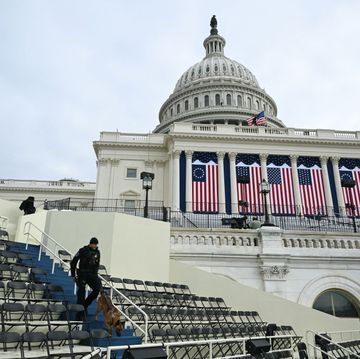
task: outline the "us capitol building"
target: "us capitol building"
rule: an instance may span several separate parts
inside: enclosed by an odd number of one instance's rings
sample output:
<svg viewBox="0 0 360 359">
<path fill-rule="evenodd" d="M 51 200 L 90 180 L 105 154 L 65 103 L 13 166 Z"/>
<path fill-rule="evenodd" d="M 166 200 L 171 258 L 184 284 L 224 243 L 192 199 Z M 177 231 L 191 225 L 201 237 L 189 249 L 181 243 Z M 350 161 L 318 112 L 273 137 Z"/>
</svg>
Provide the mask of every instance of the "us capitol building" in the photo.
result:
<svg viewBox="0 0 360 359">
<path fill-rule="evenodd" d="M 360 312 L 360 211 L 360 131 L 340 131 L 332 129 L 312 129 L 290 128 L 277 117 L 277 106 L 274 100 L 259 84 L 252 72 L 240 63 L 225 56 L 226 40 L 218 33 L 216 17 L 212 16 L 210 34 L 204 41 L 205 57 L 185 71 L 178 80 L 172 93 L 160 108 L 159 123 L 151 134 L 139 133 L 101 132 L 99 140 L 93 143 L 97 159 L 97 173 L 95 197 L 78 203 L 85 209 L 103 208 L 142 216 L 147 195 L 146 217 L 171 221 L 171 257 L 183 262 L 252 287 L 266 291 L 290 300 L 337 316 L 358 317 Z M 144 177 L 151 180 L 147 186 Z"/>
</svg>

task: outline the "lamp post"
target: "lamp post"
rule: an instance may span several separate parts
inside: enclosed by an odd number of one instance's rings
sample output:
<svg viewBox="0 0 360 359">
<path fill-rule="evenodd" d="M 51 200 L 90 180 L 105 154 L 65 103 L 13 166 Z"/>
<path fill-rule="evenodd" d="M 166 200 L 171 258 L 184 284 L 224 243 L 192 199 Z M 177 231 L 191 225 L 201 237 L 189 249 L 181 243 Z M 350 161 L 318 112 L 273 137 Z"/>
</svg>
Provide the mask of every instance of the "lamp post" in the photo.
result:
<svg viewBox="0 0 360 359">
<path fill-rule="evenodd" d="M 265 216 L 265 220 L 263 224 L 260 226 L 274 226 L 274 224 L 270 222 L 269 217 L 269 215 L 267 205 L 267 196 L 270 192 L 270 184 L 264 179 L 263 179 L 260 185 L 260 193 L 263 195 L 264 199 L 264 203 L 265 209 L 264 207 Z"/>
<path fill-rule="evenodd" d="M 244 198 L 245 198 L 245 185 L 249 183 L 250 183 L 250 178 L 247 176 L 238 176 L 238 183 L 242 184 L 241 185 L 241 197 Z M 248 202 L 243 200 L 239 200 L 238 203 L 239 206 L 241 206 L 241 212 L 245 213 L 247 208 L 249 207 L 249 203 Z"/>
<path fill-rule="evenodd" d="M 341 181 L 341 186 L 348 189 L 348 198 L 350 201 L 350 203 L 346 203 L 345 206 L 346 209 L 350 209 L 351 210 L 351 214 L 353 225 L 353 229 L 356 234 L 357 230 L 355 219 L 355 205 L 353 201 L 352 190 L 355 186 L 355 181 L 351 178 L 343 178 Z"/>
<path fill-rule="evenodd" d="M 145 204 L 144 209 L 144 217 L 147 218 L 148 218 L 148 191 L 152 189 L 152 182 L 154 178 L 154 174 L 153 173 L 145 172 L 141 172 L 140 177 L 142 180 L 142 184 L 143 188 L 146 192 Z"/>
</svg>

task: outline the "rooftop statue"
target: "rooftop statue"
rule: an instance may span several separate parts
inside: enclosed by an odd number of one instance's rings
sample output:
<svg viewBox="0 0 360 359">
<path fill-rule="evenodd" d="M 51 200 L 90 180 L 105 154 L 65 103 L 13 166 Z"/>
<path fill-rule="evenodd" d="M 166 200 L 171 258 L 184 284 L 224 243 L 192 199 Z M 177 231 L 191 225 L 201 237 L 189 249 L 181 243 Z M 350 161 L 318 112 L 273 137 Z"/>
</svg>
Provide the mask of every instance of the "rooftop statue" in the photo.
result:
<svg viewBox="0 0 360 359">
<path fill-rule="evenodd" d="M 216 35 L 218 34 L 217 25 L 217 20 L 215 15 L 213 15 L 210 22 L 211 29 L 210 33 L 212 34 L 210 35 Z"/>
</svg>

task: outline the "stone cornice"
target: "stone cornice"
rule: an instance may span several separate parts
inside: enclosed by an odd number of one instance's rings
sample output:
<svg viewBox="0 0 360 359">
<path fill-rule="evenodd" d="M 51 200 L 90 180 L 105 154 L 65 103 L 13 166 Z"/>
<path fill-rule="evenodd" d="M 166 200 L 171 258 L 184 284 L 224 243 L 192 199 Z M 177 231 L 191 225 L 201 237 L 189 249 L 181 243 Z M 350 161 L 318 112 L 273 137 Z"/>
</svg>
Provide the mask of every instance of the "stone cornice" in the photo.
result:
<svg viewBox="0 0 360 359">
<path fill-rule="evenodd" d="M 127 147 L 125 146 L 131 147 L 158 148 L 162 148 L 164 147 L 164 143 L 160 144 L 155 144 L 143 142 L 133 142 L 109 141 L 103 140 L 105 141 L 98 141 L 94 142 L 93 146 L 97 148 L 101 146 L 116 147 Z"/>
<path fill-rule="evenodd" d="M 239 92 L 245 92 L 248 94 L 256 95 L 261 98 L 270 102 L 274 107 L 276 114 L 277 110 L 277 107 L 274 99 L 261 89 L 256 88 L 242 83 L 232 82 L 234 81 L 227 81 L 226 79 L 221 82 L 216 80 L 211 82 L 204 83 L 200 83 L 176 93 L 171 94 L 161 107 L 159 113 L 161 117 L 161 114 L 170 103 L 178 101 L 183 98 L 188 96 L 192 96 L 198 94 L 202 94 L 205 92 L 212 92 L 222 90 L 228 90 L 232 91 L 235 90 Z"/>
<path fill-rule="evenodd" d="M 54 192 L 73 193 L 77 193 L 75 192 L 82 193 L 95 193 L 95 188 L 93 189 L 80 189 L 82 190 L 76 189 L 68 189 L 61 187 L 51 187 L 47 188 L 43 187 L 7 187 L 1 186 L 0 189 L 0 193 L 5 191 L 18 192 L 27 192 L 31 191 L 32 193 L 43 192 Z"/>
<path fill-rule="evenodd" d="M 323 138 L 304 137 L 300 138 L 298 137 L 276 136 L 261 136 L 257 134 L 256 136 L 252 135 L 248 136 L 245 134 L 240 135 L 236 135 L 220 134 L 216 132 L 202 133 L 187 133 L 174 132 L 167 134 L 174 139 L 179 138 L 187 138 L 196 140 L 201 139 L 207 140 L 208 139 L 215 140 L 213 139 L 238 142 L 239 140 L 249 142 L 275 143 L 290 143 L 299 144 L 328 145 L 332 145 L 350 146 L 353 148 L 354 145 L 360 147 L 360 141 L 358 140 L 346 139 L 348 140 L 333 138 L 335 139 Z"/>
<path fill-rule="evenodd" d="M 163 121 L 157 125 L 156 129 L 156 133 L 162 133 L 158 132 L 170 126 L 174 123 L 185 122 L 190 122 L 194 121 L 194 125 L 198 121 L 203 121 L 205 116 L 219 116 L 225 120 L 245 120 L 245 119 L 256 115 L 257 110 L 233 106 L 210 106 L 208 107 L 203 107 L 196 110 L 191 110 L 175 115 L 170 119 Z M 268 122 L 273 123 L 279 127 L 275 128 L 285 128 L 281 121 L 271 115 L 267 114 Z M 245 118 L 240 118 L 239 116 L 243 116 Z"/>
</svg>

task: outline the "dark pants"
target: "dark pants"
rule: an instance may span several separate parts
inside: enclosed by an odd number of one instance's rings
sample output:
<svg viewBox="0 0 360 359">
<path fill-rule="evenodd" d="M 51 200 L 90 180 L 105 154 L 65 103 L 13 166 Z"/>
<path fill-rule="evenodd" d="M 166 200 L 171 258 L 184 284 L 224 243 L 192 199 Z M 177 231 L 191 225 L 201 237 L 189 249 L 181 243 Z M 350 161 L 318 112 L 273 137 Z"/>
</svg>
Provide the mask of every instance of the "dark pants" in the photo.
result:
<svg viewBox="0 0 360 359">
<path fill-rule="evenodd" d="M 78 275 L 78 281 L 77 286 L 78 284 L 77 299 L 77 303 L 80 304 L 84 305 L 85 309 L 92 303 L 92 301 L 96 299 L 101 289 L 101 281 L 97 274 L 95 273 L 89 273 L 79 272 Z M 87 284 L 92 290 L 92 291 L 85 300 L 85 288 Z"/>
</svg>

